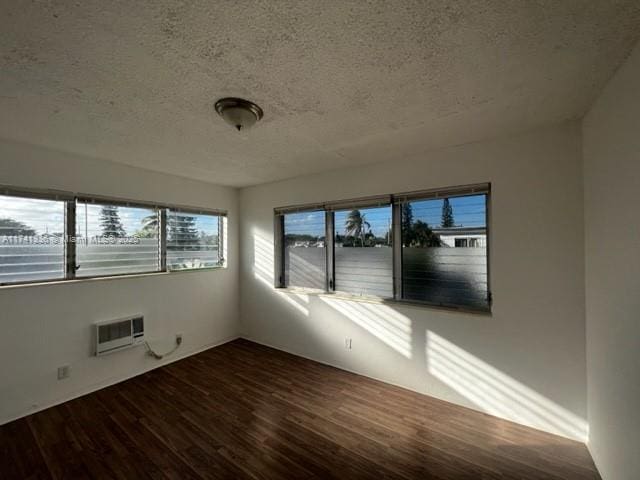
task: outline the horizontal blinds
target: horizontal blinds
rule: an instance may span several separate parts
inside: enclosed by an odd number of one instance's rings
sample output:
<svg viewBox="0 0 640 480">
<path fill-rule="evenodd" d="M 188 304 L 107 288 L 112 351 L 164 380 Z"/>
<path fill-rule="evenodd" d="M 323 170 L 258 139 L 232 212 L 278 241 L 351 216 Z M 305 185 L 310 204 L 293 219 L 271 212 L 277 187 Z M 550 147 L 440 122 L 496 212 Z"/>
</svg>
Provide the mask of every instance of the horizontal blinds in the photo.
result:
<svg viewBox="0 0 640 480">
<path fill-rule="evenodd" d="M 223 216 L 227 216 L 227 210 L 207 209 L 202 209 L 191 207 L 181 207 L 173 206 L 169 209 L 173 212 L 181 213 L 185 214 L 206 215 Z"/>
<path fill-rule="evenodd" d="M 490 183 L 484 183 L 480 184 L 476 184 L 429 190 L 425 190 L 388 195 L 384 195 L 327 202 L 305 204 L 275 208 L 273 212 L 277 215 L 284 215 L 294 213 L 314 211 L 334 211 L 351 209 L 380 207 L 394 203 L 398 204 L 420 199 L 430 199 L 445 198 L 478 194 L 489 193 L 490 189 Z"/>
<path fill-rule="evenodd" d="M 68 192 L 53 190 L 46 190 L 34 189 L 34 190 L 18 188 L 6 186 L 0 186 L 0 195 L 24 198 L 39 199 L 61 201 L 70 200 L 74 200 L 74 195 Z"/>
<path fill-rule="evenodd" d="M 65 231 L 65 203 L 60 201 L 0 195 L 0 284 L 32 282 L 64 278 L 65 272 L 64 239 Z"/>
<path fill-rule="evenodd" d="M 483 184 L 478 184 L 461 186 L 439 189 L 427 190 L 403 193 L 393 195 L 394 203 L 405 203 L 410 201 L 419 200 L 445 198 L 478 194 L 489 193 L 491 184 L 485 183 Z"/>
<path fill-rule="evenodd" d="M 171 209 L 175 211 L 188 212 L 198 214 L 209 214 L 223 216 L 228 215 L 226 210 L 208 208 L 164 203 L 113 197 L 48 189 L 27 188 L 3 185 L 0 185 L 0 195 L 24 198 L 39 199 L 62 201 L 76 201 L 89 204 L 106 204 L 130 207 L 163 208 Z"/>
<path fill-rule="evenodd" d="M 159 212 L 154 208 L 136 206 L 132 207 L 110 203 L 99 203 L 76 201 L 76 251 L 77 277 L 93 277 L 160 271 L 159 226 Z"/>
<path fill-rule="evenodd" d="M 273 210 L 276 215 L 283 215 L 295 213 L 315 211 L 320 211 L 324 210 L 324 204 L 305 204 L 303 205 L 292 206 L 284 207 L 280 207 Z"/>
<path fill-rule="evenodd" d="M 166 218 L 167 226 L 167 266 L 169 270 L 181 270 L 218 267 L 222 260 L 220 249 L 220 216 L 193 211 L 175 210 L 167 210 Z"/>
<path fill-rule="evenodd" d="M 316 211 L 290 215 L 284 218 L 284 282 L 285 286 L 318 289 L 325 289 L 326 262 L 325 245 L 326 226 L 325 221 L 325 212 Z"/>
<path fill-rule="evenodd" d="M 475 188 L 472 194 L 467 190 L 459 189 L 446 196 L 427 198 L 420 196 L 403 204 L 402 211 L 407 213 L 402 226 L 402 299 L 448 306 L 454 306 L 485 310 L 489 309 L 488 267 L 487 254 L 487 199 L 486 190 Z"/>
<path fill-rule="evenodd" d="M 94 196 L 85 196 L 81 195 L 76 197 L 76 199 L 79 203 L 88 204 L 108 204 L 116 206 L 129 207 L 141 207 L 155 209 L 163 208 L 163 205 L 154 202 L 150 202 L 122 199 L 115 199 L 106 197 Z"/>
<path fill-rule="evenodd" d="M 325 204 L 325 209 L 329 211 L 333 211 L 363 208 L 370 208 L 386 206 L 391 204 L 391 195 L 384 195 L 382 196 L 371 197 L 341 201 L 329 202 Z"/>
<path fill-rule="evenodd" d="M 90 195 L 78 195 L 76 198 L 79 202 L 92 204 L 100 204 L 109 203 L 107 204 L 129 207 L 139 207 L 160 209 L 165 208 L 171 209 L 172 211 L 196 214 L 209 214 L 213 215 L 226 216 L 227 214 L 226 210 L 211 209 L 188 206 L 182 206 L 153 202 L 113 198 Z"/>
<path fill-rule="evenodd" d="M 392 223 L 392 206 L 388 203 L 381 207 L 351 208 L 334 213 L 335 243 L 334 267 L 335 275 L 335 291 L 361 295 L 389 298 L 393 297 L 393 278 Z"/>
<path fill-rule="evenodd" d="M 380 196 L 368 197 L 345 200 L 335 201 L 320 203 L 304 204 L 295 206 L 281 207 L 274 209 L 275 215 L 283 215 L 295 213 L 315 211 L 334 211 L 361 208 L 372 208 L 391 204 L 391 195 L 384 195 Z"/>
</svg>

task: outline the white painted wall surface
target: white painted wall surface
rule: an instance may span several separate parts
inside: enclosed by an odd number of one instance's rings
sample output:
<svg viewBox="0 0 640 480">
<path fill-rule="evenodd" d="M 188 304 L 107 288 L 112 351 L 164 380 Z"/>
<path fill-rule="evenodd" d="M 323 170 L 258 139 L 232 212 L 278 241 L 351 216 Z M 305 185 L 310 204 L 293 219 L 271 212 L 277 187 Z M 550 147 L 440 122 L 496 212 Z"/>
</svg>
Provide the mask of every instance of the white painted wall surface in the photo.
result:
<svg viewBox="0 0 640 480">
<path fill-rule="evenodd" d="M 31 412 L 129 377 L 237 336 L 238 332 L 238 194 L 236 190 L 112 163 L 9 142 L 0 142 L 0 184 L 38 188 L 57 189 L 132 199 L 223 209 L 229 212 L 228 268 L 214 271 L 181 273 L 46 285 L 0 288 L 0 424 Z M 158 361 L 146 356 L 143 346 L 98 358 L 91 355 L 91 326 L 93 322 L 136 314 L 144 314 L 147 337 L 159 351 L 171 348 L 175 333 L 183 333 L 183 344 L 174 356 Z M 71 364 L 71 378 L 57 381 L 57 366 Z"/>
<path fill-rule="evenodd" d="M 241 318 L 243 334 L 253 340 L 460 404 L 573 438 L 585 440 L 586 394 L 584 307 L 583 204 L 580 128 L 572 123 L 516 137 L 449 148 L 402 161 L 398 159 L 364 168 L 345 169 L 241 190 Z M 273 289 L 273 207 L 482 182 L 492 182 L 491 280 L 494 297 L 493 315 L 486 316 L 399 305 L 384 305 L 278 291 Z M 345 349 L 345 336 L 353 339 L 352 350 Z"/>
<path fill-rule="evenodd" d="M 585 196 L 587 359 L 588 383 L 588 416 L 590 427 L 589 448 L 604 480 L 634 480 L 640 478 L 640 328 L 640 90 L 640 46 L 637 46 L 628 60 L 609 83 L 586 117 L 583 124 Z"/>
</svg>

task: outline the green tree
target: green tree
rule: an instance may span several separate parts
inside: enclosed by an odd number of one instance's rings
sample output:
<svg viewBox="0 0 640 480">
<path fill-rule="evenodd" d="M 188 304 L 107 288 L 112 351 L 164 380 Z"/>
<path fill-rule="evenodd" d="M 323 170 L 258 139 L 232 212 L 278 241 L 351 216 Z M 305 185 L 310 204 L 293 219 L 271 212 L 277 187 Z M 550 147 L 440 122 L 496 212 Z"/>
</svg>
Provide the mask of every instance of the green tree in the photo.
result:
<svg viewBox="0 0 640 480">
<path fill-rule="evenodd" d="M 36 230 L 22 222 L 9 218 L 0 218 L 0 236 L 32 236 L 36 235 Z"/>
<path fill-rule="evenodd" d="M 414 240 L 413 229 L 413 214 L 412 207 L 410 203 L 403 203 L 401 209 L 401 220 L 402 242 L 403 246 L 410 246 Z"/>
<path fill-rule="evenodd" d="M 361 242 L 361 246 L 365 246 L 365 236 L 367 232 L 371 228 L 370 224 L 366 220 L 366 215 L 362 214 L 359 210 L 352 210 L 347 217 L 345 221 L 345 234 L 352 237 L 359 238 Z"/>
<path fill-rule="evenodd" d="M 434 233 L 427 223 L 417 219 L 412 226 L 413 240 L 411 246 L 424 247 L 442 247 L 442 242 L 438 235 Z"/>
<path fill-rule="evenodd" d="M 119 215 L 117 206 L 109 205 L 105 205 L 101 207 L 100 216 L 100 225 L 102 229 L 102 236 L 113 236 L 119 238 L 124 237 L 126 233 L 122 225 Z"/>
<path fill-rule="evenodd" d="M 196 227 L 196 221 L 195 217 L 184 215 L 174 215 L 172 216 L 168 216 L 167 222 L 168 230 L 168 240 L 175 246 L 181 246 L 186 250 L 194 250 L 199 249 L 199 233 Z"/>
<path fill-rule="evenodd" d="M 454 226 L 454 219 L 453 210 L 448 198 L 445 198 L 443 202 L 442 208 L 441 225 L 444 228 L 450 228 Z"/>
</svg>

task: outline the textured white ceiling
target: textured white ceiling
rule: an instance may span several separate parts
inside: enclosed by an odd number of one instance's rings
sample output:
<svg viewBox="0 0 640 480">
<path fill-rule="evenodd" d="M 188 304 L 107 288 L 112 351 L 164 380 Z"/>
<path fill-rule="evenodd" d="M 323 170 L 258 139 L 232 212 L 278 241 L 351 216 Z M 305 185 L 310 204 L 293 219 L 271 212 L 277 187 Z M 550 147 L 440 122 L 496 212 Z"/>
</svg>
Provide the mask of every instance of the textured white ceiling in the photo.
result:
<svg viewBox="0 0 640 480">
<path fill-rule="evenodd" d="M 23 1 L 5 0 L 0 5 L 0 137 L 223 184 L 244 186 L 330 169 L 413 156 L 432 148 L 468 142 L 582 116 L 608 78 L 624 59 L 640 35 L 640 4 L 639 0 L 459 1 L 179 1 L 135 0 Z M 255 101 L 265 109 L 265 118 L 252 130 L 239 134 L 214 114 L 213 102 L 222 96 L 241 96 Z"/>
</svg>

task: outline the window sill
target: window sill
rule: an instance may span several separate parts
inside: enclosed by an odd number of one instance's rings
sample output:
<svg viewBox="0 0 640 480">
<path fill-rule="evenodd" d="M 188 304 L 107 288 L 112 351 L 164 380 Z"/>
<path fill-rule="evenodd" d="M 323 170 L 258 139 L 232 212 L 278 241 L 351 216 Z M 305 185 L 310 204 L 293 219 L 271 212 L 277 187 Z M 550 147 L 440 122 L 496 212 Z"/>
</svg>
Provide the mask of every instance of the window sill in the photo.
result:
<svg viewBox="0 0 640 480">
<path fill-rule="evenodd" d="M 289 294 L 306 295 L 350 301 L 373 304 L 385 305 L 397 307 L 404 307 L 415 308 L 423 310 L 436 310 L 449 313 L 458 313 L 485 316 L 492 316 L 492 309 L 476 309 L 453 306 L 434 304 L 418 301 L 390 299 L 371 296 L 362 296 L 336 292 L 337 293 L 313 289 L 288 287 L 284 288 L 276 288 L 277 291 Z"/>
<path fill-rule="evenodd" d="M 14 284 L 0 285 L 0 291 L 20 288 L 56 285 L 64 285 L 91 282 L 111 281 L 119 279 L 131 279 L 151 277 L 162 276 L 167 276 L 175 274 L 186 273 L 206 272 L 227 269 L 226 265 L 225 266 L 213 267 L 194 269 L 189 269 L 165 271 L 128 274 L 92 277 L 68 279 L 61 279 L 38 281 Z"/>
</svg>

